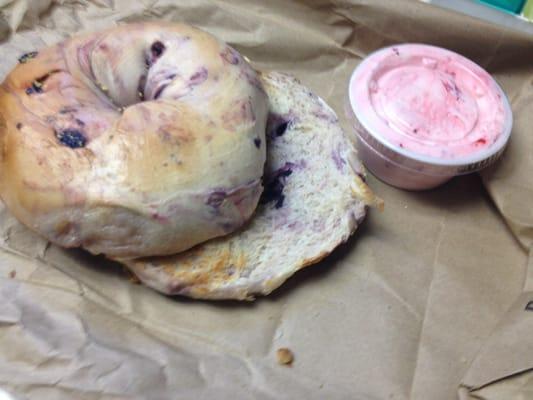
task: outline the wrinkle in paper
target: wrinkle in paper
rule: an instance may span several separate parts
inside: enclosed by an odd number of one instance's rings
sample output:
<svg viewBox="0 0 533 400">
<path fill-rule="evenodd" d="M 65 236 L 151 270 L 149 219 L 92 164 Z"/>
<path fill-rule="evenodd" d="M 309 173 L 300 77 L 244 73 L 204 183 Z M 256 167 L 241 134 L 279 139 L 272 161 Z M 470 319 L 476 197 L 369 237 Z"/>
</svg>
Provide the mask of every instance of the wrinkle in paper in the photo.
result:
<svg viewBox="0 0 533 400">
<path fill-rule="evenodd" d="M 530 176 L 521 169 L 527 158 L 531 80 L 533 72 L 524 55 L 531 50 L 531 38 L 415 1 L 303 0 L 246 0 L 125 1 L 6 1 L 0 21 L 0 74 L 5 75 L 23 52 L 51 44 L 76 32 L 102 29 L 118 23 L 158 18 L 191 23 L 218 35 L 251 59 L 257 68 L 282 70 L 297 76 L 332 105 L 347 128 L 343 112 L 347 79 L 361 57 L 382 46 L 404 41 L 426 42 L 451 48 L 490 68 L 511 98 L 516 119 L 513 144 L 502 166 L 483 176 L 497 210 L 475 175 L 456 179 L 436 191 L 421 193 L 402 192 L 369 177 L 369 183 L 387 203 L 384 213 L 371 212 L 356 236 L 323 262 L 298 274 L 274 294 L 251 304 L 213 303 L 168 298 L 129 281 L 118 265 L 79 251 L 58 249 L 21 227 L 4 209 L 0 215 L 0 386 L 22 399 L 173 399 L 177 398 L 338 399 L 448 399 L 456 397 L 457 388 L 478 353 L 520 293 L 526 273 L 526 256 L 498 214 L 498 209 L 524 244 L 528 240 L 521 227 L 528 229 Z M 277 365 L 275 351 L 285 346 L 296 354 L 291 368 Z M 489 356 L 488 361 L 496 365 L 499 359 Z"/>
</svg>

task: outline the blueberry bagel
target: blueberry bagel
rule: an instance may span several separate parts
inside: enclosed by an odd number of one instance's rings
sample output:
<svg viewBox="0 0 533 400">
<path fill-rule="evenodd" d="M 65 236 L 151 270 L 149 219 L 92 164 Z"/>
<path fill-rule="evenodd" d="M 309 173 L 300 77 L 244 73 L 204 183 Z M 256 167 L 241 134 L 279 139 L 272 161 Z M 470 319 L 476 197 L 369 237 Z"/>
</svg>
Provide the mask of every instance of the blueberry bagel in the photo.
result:
<svg viewBox="0 0 533 400">
<path fill-rule="evenodd" d="M 267 117 L 267 97 L 257 74 L 236 51 L 211 35 L 190 26 L 160 22 L 122 25 L 105 31 L 74 37 L 57 45 L 24 55 L 0 87 L 0 196 L 13 215 L 24 224 L 56 244 L 66 247 L 82 247 L 93 253 L 123 259 L 178 253 L 206 240 L 234 232 L 250 218 L 258 203 L 262 190 L 261 180 L 266 157 L 265 128 Z"/>
<path fill-rule="evenodd" d="M 365 217 L 368 205 L 382 207 L 382 201 L 374 195 L 365 182 L 365 172 L 353 147 L 342 129 L 335 113 L 326 103 L 294 78 L 278 72 L 261 73 L 262 84 L 268 94 L 270 115 L 267 131 L 267 158 L 264 180 L 265 187 L 257 209 L 251 221 L 236 232 L 207 242 L 175 255 L 122 261 L 143 283 L 165 294 L 189 296 L 194 298 L 250 300 L 257 296 L 271 293 L 297 271 L 321 260 L 352 235 Z"/>
</svg>

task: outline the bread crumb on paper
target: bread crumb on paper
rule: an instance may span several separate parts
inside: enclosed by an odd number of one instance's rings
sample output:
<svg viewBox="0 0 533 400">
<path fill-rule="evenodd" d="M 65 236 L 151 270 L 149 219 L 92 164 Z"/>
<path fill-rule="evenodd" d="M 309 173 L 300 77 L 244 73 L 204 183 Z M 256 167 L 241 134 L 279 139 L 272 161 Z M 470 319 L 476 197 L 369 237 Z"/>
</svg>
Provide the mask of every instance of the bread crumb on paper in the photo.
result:
<svg viewBox="0 0 533 400">
<path fill-rule="evenodd" d="M 12 279 L 16 277 L 16 272 L 17 271 L 13 270 L 9 272 L 9 278 L 11 278 Z"/>
<path fill-rule="evenodd" d="M 141 282 L 139 278 L 133 273 L 128 269 L 126 267 L 122 266 L 122 269 L 128 281 L 132 284 L 140 284 Z"/>
<path fill-rule="evenodd" d="M 283 365 L 291 365 L 294 359 L 294 356 L 291 350 L 287 348 L 279 348 L 276 352 L 278 364 Z"/>
</svg>

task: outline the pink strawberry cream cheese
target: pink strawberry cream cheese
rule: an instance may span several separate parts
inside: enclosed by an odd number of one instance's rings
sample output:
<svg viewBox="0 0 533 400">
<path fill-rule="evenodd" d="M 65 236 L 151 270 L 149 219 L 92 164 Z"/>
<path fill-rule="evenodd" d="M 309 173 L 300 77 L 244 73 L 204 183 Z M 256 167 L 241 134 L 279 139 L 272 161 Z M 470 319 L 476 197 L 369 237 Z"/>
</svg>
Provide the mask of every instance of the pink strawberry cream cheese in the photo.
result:
<svg viewBox="0 0 533 400">
<path fill-rule="evenodd" d="M 349 113 L 356 129 L 360 155 L 368 168 L 379 178 L 388 183 L 398 187 L 415 190 L 428 189 L 439 185 L 456 175 L 477 171 L 494 162 L 502 153 L 509 138 L 512 124 L 512 113 L 506 96 L 492 77 L 478 65 L 458 54 L 438 47 L 416 44 L 404 44 L 381 49 L 364 59 L 352 74 L 349 86 Z"/>
</svg>

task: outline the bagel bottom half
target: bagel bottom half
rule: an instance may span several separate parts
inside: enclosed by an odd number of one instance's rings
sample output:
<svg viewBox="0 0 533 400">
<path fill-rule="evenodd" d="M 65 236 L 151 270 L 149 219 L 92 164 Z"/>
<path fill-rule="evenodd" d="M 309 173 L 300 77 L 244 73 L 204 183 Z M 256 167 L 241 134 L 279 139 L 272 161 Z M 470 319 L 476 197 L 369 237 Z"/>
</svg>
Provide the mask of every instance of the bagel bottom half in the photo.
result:
<svg viewBox="0 0 533 400">
<path fill-rule="evenodd" d="M 256 296 L 269 294 L 298 270 L 322 259 L 352 234 L 365 216 L 367 205 L 379 202 L 364 182 L 364 170 L 352 146 L 339 124 L 334 111 L 295 79 L 282 73 L 271 72 L 262 75 L 262 81 L 269 98 L 270 114 L 267 135 L 267 160 L 263 182 L 265 188 L 259 205 L 249 223 L 238 231 L 227 236 L 211 240 L 176 255 L 122 261 L 144 284 L 166 294 L 206 299 L 252 299 Z"/>
</svg>

